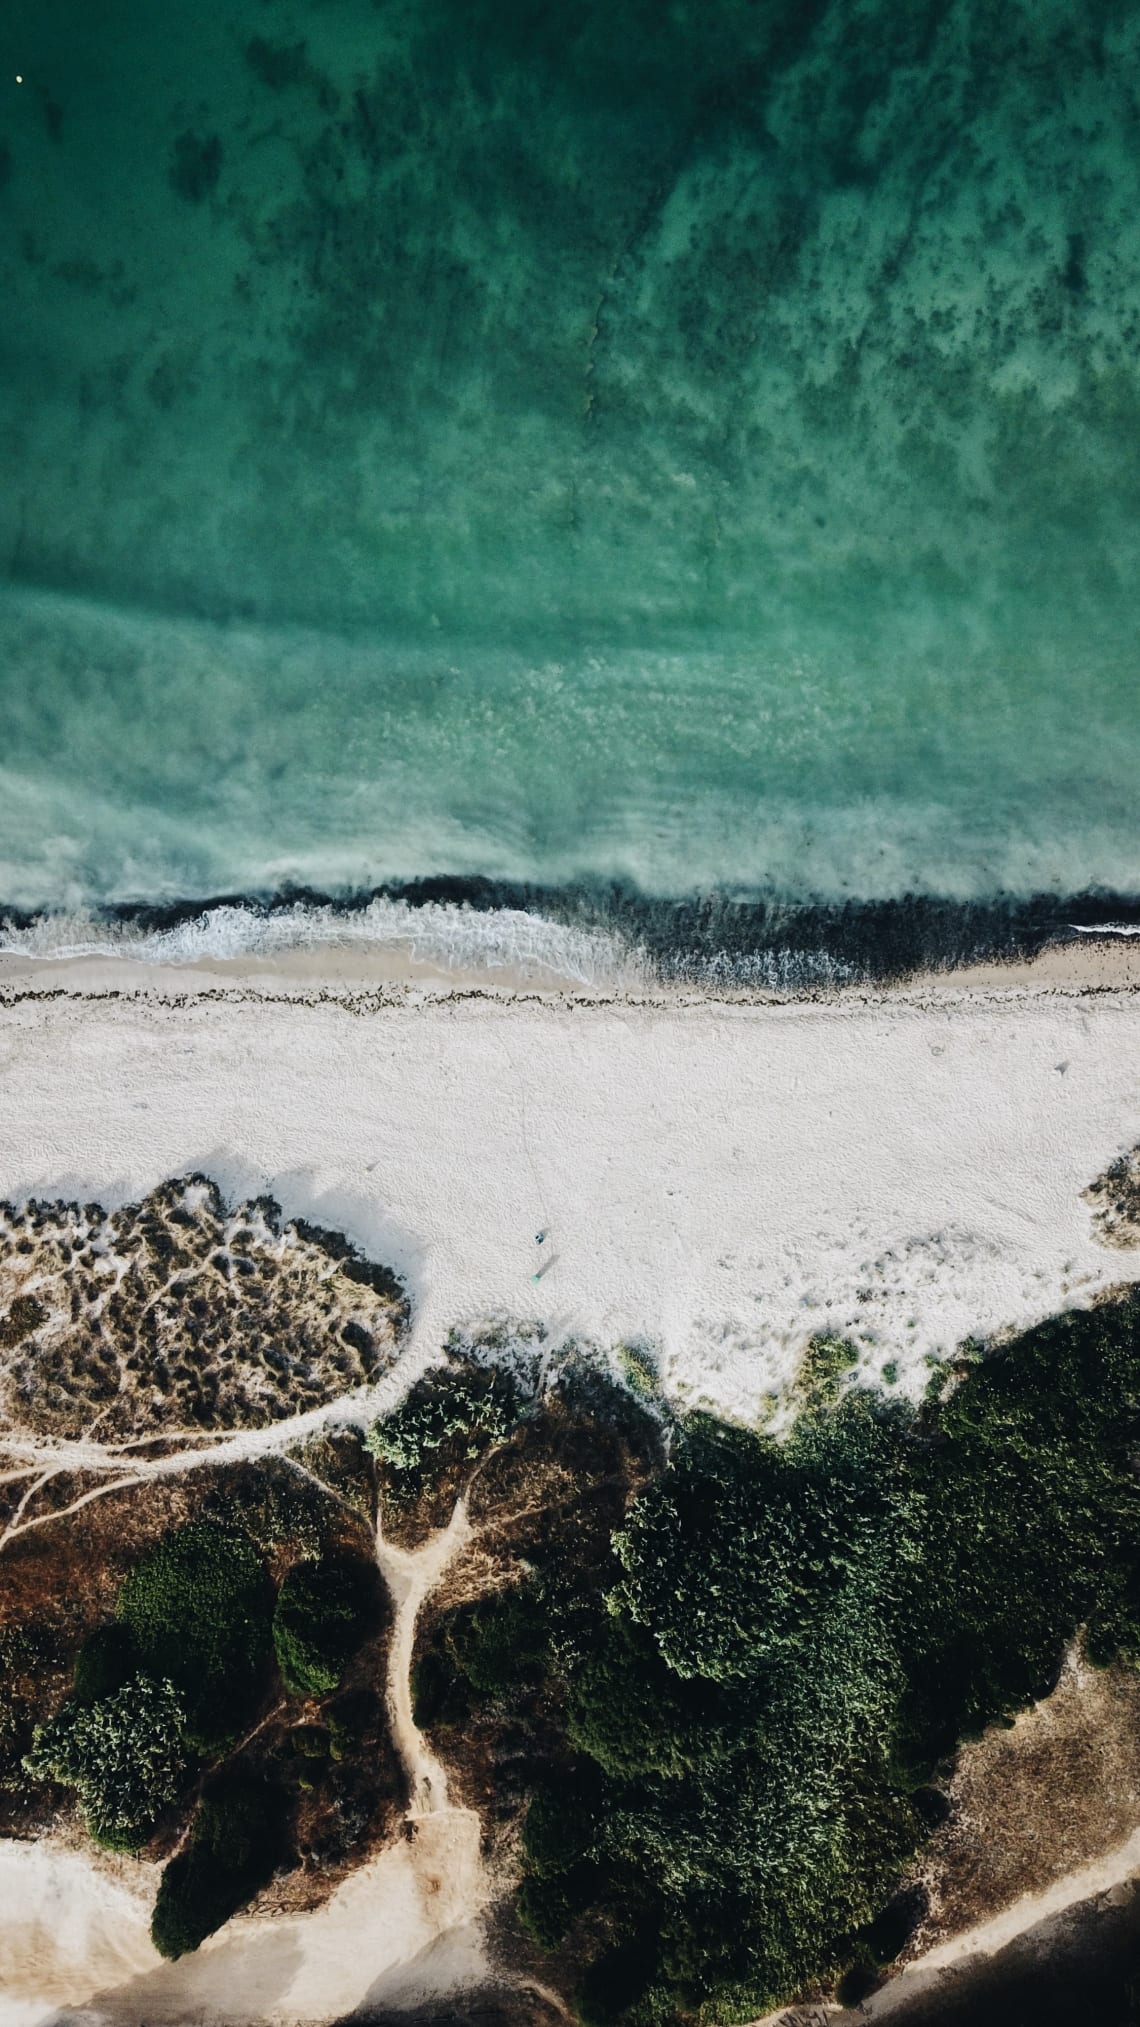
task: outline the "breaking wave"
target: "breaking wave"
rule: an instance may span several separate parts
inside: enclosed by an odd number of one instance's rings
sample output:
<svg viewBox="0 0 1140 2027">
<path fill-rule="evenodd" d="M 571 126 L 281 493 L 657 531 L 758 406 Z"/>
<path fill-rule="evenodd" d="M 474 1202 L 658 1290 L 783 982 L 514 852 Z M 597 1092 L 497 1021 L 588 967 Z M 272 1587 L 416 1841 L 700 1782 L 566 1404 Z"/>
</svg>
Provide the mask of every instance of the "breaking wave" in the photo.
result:
<svg viewBox="0 0 1140 2027">
<path fill-rule="evenodd" d="M 302 890 L 265 898 L 229 897 L 181 904 L 0 915 L 0 956 L 29 960 L 126 959 L 167 966 L 283 960 L 308 954 L 353 952 L 382 964 L 386 954 L 403 970 L 622 992 L 671 982 L 707 990 L 812 991 L 867 981 L 896 979 L 980 961 L 1029 958 L 1049 944 L 1089 935 L 1140 935 L 1140 901 L 1109 894 L 964 902 L 925 896 L 849 904 L 791 902 L 772 896 L 708 895 L 660 900 L 623 886 L 543 888 L 472 879 L 438 879 L 339 899 Z"/>
<path fill-rule="evenodd" d="M 574 927 L 515 908 L 478 912 L 464 904 L 432 903 L 418 904 L 376 896 L 360 907 L 294 902 L 278 907 L 224 903 L 166 924 L 154 924 L 143 917 L 101 917 L 91 913 L 40 915 L 25 923 L 9 921 L 0 926 L 0 954 L 36 959 L 122 958 L 165 965 L 281 958 L 300 952 L 360 950 L 398 954 L 411 963 L 455 973 L 507 971 L 534 980 L 553 978 L 584 986 L 634 983 L 640 974 L 637 959 L 614 935 Z"/>
</svg>

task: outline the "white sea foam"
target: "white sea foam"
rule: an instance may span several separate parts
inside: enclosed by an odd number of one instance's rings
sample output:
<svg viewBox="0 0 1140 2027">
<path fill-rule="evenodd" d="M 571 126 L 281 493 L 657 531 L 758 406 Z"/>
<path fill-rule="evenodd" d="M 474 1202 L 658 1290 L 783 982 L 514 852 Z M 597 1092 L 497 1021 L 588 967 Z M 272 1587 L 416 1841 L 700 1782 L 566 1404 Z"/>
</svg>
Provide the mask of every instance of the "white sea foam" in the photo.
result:
<svg viewBox="0 0 1140 2027">
<path fill-rule="evenodd" d="M 0 956 L 63 962 L 95 958 L 121 958 L 158 965 L 192 965 L 207 962 L 273 959 L 307 951 L 396 952 L 410 962 L 456 974 L 504 973 L 539 983 L 552 980 L 601 989 L 625 989 L 649 983 L 654 969 L 646 952 L 616 932 L 561 923 L 541 913 L 507 908 L 479 910 L 463 903 L 409 903 L 379 896 L 355 909 L 300 902 L 268 911 L 249 904 L 219 904 L 166 928 L 146 928 L 128 917 L 117 921 L 83 911 L 44 913 L 25 926 L 0 919 Z M 826 951 L 784 944 L 754 951 L 711 949 L 679 953 L 686 981 L 708 988 L 787 990 L 842 986 L 857 975 L 854 967 Z"/>
<path fill-rule="evenodd" d="M 304 951 L 348 949 L 397 952 L 414 963 L 455 972 L 509 972 L 539 981 L 551 978 L 588 986 L 632 984 L 644 972 L 638 958 L 616 935 L 563 924 L 536 913 L 506 908 L 483 911 L 450 903 L 419 904 L 379 897 L 354 910 L 301 902 L 268 911 L 244 904 L 215 906 L 167 928 L 147 928 L 135 922 L 101 920 L 88 912 L 44 914 L 25 927 L 0 921 L 0 955 L 63 961 L 94 958 L 124 958 L 152 964 L 185 965 L 208 961 L 273 958 Z"/>
</svg>

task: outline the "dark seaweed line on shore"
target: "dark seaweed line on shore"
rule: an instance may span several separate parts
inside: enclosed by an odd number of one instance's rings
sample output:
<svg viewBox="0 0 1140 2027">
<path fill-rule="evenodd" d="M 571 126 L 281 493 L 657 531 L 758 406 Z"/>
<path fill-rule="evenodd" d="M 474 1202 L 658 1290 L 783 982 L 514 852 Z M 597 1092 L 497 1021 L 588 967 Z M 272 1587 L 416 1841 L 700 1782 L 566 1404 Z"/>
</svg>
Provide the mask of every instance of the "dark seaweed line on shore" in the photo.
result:
<svg viewBox="0 0 1140 2027">
<path fill-rule="evenodd" d="M 289 884 L 270 894 L 219 894 L 165 903 L 113 904 L 91 912 L 97 923 L 147 934 L 170 933 L 219 909 L 241 908 L 262 919 L 308 907 L 350 917 L 378 900 L 418 907 L 449 906 L 481 914 L 510 909 L 584 932 L 608 934 L 662 983 L 783 988 L 900 981 L 923 971 L 945 971 L 981 961 L 1022 961 L 1083 931 L 1140 925 L 1140 897 L 1093 889 L 1076 895 L 994 896 L 967 902 L 928 894 L 836 902 L 763 894 L 714 893 L 672 898 L 649 897 L 627 883 L 611 882 L 550 887 L 444 875 L 337 894 Z M 0 905 L 0 924 L 24 932 L 50 916 Z"/>
</svg>

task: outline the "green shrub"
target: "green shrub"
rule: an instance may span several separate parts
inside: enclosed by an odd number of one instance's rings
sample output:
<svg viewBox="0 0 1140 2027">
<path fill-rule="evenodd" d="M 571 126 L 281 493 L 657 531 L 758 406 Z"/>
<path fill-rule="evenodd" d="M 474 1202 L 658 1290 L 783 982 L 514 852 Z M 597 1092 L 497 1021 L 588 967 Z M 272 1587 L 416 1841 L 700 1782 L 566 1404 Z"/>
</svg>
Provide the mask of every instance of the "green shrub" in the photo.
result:
<svg viewBox="0 0 1140 2027">
<path fill-rule="evenodd" d="M 510 1434 L 522 1412 L 522 1397 L 514 1378 L 499 1368 L 472 1364 L 452 1366 L 424 1377 L 393 1413 L 374 1425 L 367 1438 L 367 1449 L 387 1469 L 389 1492 L 400 1501 L 414 1499 L 435 1470 L 450 1459 L 472 1461 Z"/>
<path fill-rule="evenodd" d="M 35 1778 L 59 1782 L 75 1789 L 85 1823 L 96 1840 L 115 1849 L 135 1850 L 145 1842 L 163 1809 L 176 1799 L 182 1786 L 186 1763 L 186 1718 L 182 1701 L 174 1685 L 139 1674 L 111 1695 L 88 1705 L 69 1701 L 48 1724 L 37 1727 L 24 1767 Z"/>
<path fill-rule="evenodd" d="M 272 1593 L 265 1570 L 248 1536 L 212 1522 L 193 1522 L 168 1535 L 129 1574 L 119 1598 L 119 1616 L 133 1638 L 142 1665 L 154 1676 L 170 1679 L 178 1689 L 187 1709 L 187 1739 L 203 1751 L 213 1751 L 233 1739 L 248 1719 L 268 1656 Z"/>
<path fill-rule="evenodd" d="M 371 1689 L 360 1688 L 344 1692 L 332 1705 L 326 1705 L 322 1714 L 328 1731 L 330 1758 L 335 1761 L 345 1760 L 366 1749 L 368 1741 L 384 1730 L 386 1722 L 381 1699 Z"/>
<path fill-rule="evenodd" d="M 413 1709 L 417 1725 L 455 1729 L 466 1722 L 476 1704 L 541 1682 L 548 1657 L 548 1631 L 544 1608 L 534 1586 L 529 1584 L 496 1593 L 452 1612 L 436 1628 L 430 1643 L 417 1655 L 412 1674 Z"/>
<path fill-rule="evenodd" d="M 659 1964 L 659 1945 L 654 1925 L 646 1925 L 602 1952 L 586 1970 L 575 1995 L 579 2016 L 585 2027 L 612 2027 L 643 1994 L 656 1976 Z"/>
<path fill-rule="evenodd" d="M 194 1950 L 257 1893 L 270 1880 L 283 1850 L 283 1815 L 280 1797 L 268 1787 L 251 1782 L 231 1781 L 201 1801 L 187 1845 L 164 1869 L 151 1922 L 152 1941 L 164 1957 L 172 1960 Z"/>
<path fill-rule="evenodd" d="M 874 1415 L 863 1396 L 850 1395 L 830 1414 L 805 1415 L 786 1444 L 694 1416 L 665 1474 L 636 1504 L 615 1546 L 625 1574 L 615 1593 L 615 1605 L 649 1630 L 663 1659 L 677 1675 L 725 1681 L 747 1678 L 809 1643 L 813 1632 L 858 1571 L 882 1555 L 889 1536 L 906 1524 L 897 1421 Z"/>
<path fill-rule="evenodd" d="M 327 1559 L 320 1562 L 297 1564 L 286 1576 L 279 1591 L 273 1618 L 273 1642 L 279 1666 L 287 1687 L 301 1694 L 324 1695 L 340 1686 L 348 1661 L 376 1622 L 375 1575 L 369 1565 L 354 1561 Z"/>
<path fill-rule="evenodd" d="M 444 1645 L 432 1645 L 418 1656 L 413 1666 L 411 1686 L 414 1722 L 422 1729 L 441 1728 L 454 1729 L 462 1725 L 470 1716 L 472 1705 L 470 1686 L 450 1651 Z"/>
<path fill-rule="evenodd" d="M 602 1834 L 605 1788 L 587 1759 L 555 1784 L 538 1790 L 530 1801 L 523 1827 L 522 1844 L 529 1875 L 549 1878 L 572 1870 L 593 1856 Z"/>
<path fill-rule="evenodd" d="M 567 1735 L 572 1746 L 590 1755 L 606 1772 L 623 1779 L 650 1774 L 677 1778 L 709 1752 L 715 1716 L 707 1696 L 677 1677 L 662 1660 L 651 1638 L 639 1627 L 622 1618 L 612 1618 L 602 1627 L 596 1651 L 574 1672 L 567 1701 Z"/>
<path fill-rule="evenodd" d="M 602 1881 L 597 1866 L 584 1864 L 550 1875 L 529 1874 L 523 1880 L 516 1896 L 515 1909 L 522 1926 L 544 1947 L 552 1948 L 562 1941 L 575 1920 L 596 1902 L 602 1889 Z"/>
<path fill-rule="evenodd" d="M 844 1376 L 858 1363 L 858 1350 L 849 1340 L 826 1334 L 817 1334 L 809 1342 L 804 1352 L 796 1382 L 797 1391 L 808 1403 L 831 1404 L 838 1398 Z"/>
<path fill-rule="evenodd" d="M 546 1657 L 547 1639 L 543 1608 L 532 1587 L 520 1587 L 495 1594 L 454 1615 L 448 1627 L 448 1644 L 456 1665 L 478 1696 L 496 1696 L 537 1671 Z"/>
<path fill-rule="evenodd" d="M 41 1624 L 8 1624 L 0 1627 L 0 1787 L 9 1785 L 9 1775 L 14 1777 L 31 1742 L 43 1671 L 55 1657 L 55 1642 Z"/>
<path fill-rule="evenodd" d="M 311 1725 L 300 1725 L 293 1728 L 289 1736 L 290 1748 L 294 1755 L 309 1760 L 326 1760 L 330 1755 L 330 1732 L 321 1726 Z"/>
</svg>

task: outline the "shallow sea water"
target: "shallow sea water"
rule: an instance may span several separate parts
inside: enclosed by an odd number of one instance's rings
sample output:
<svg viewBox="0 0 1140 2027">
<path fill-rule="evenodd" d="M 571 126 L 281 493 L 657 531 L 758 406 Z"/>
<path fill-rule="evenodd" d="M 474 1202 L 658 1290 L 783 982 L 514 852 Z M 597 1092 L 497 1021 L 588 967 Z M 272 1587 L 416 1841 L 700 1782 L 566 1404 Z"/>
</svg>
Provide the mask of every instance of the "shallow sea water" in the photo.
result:
<svg viewBox="0 0 1140 2027">
<path fill-rule="evenodd" d="M 1140 777 L 1140 7 L 1120 0 L 913 0 L 674 0 L 255 0 L 158 8 L 142 0 L 7 0 L 0 31 L 0 902 L 28 909 L 270 891 L 296 880 L 330 893 L 447 872 L 556 886 L 619 877 L 656 896 L 710 889 L 821 899 L 1140 891 L 1136 782 Z"/>
</svg>

